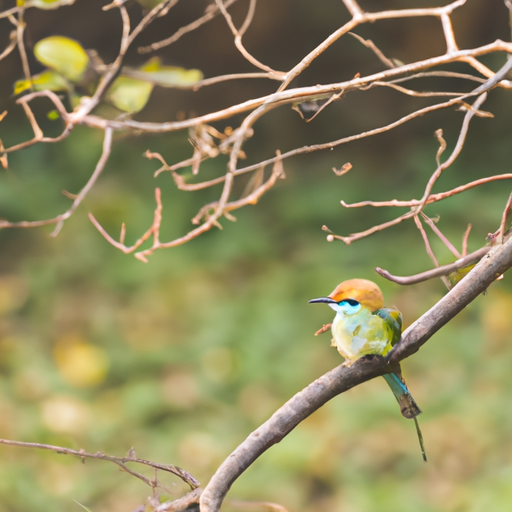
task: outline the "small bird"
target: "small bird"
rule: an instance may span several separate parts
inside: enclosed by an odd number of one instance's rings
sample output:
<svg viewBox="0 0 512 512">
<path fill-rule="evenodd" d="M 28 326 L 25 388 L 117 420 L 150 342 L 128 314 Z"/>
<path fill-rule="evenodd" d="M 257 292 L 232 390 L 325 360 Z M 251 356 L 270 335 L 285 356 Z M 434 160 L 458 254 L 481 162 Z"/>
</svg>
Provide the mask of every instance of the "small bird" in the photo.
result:
<svg viewBox="0 0 512 512">
<path fill-rule="evenodd" d="M 385 356 L 401 338 L 402 328 L 402 314 L 395 308 L 384 308 L 383 296 L 379 287 L 371 281 L 363 279 L 352 279 L 341 282 L 329 296 L 312 299 L 309 303 L 326 303 L 337 313 L 330 327 L 334 338 L 331 343 L 345 359 L 345 364 L 349 365 L 359 358 L 367 355 L 374 354 Z M 427 461 L 422 434 L 416 418 L 421 412 L 402 378 L 399 365 L 394 373 L 389 373 L 383 375 L 399 404 L 402 415 L 406 418 L 414 420 L 422 454 L 423 460 Z M 324 325 L 316 334 L 327 331 L 330 325 Z"/>
</svg>

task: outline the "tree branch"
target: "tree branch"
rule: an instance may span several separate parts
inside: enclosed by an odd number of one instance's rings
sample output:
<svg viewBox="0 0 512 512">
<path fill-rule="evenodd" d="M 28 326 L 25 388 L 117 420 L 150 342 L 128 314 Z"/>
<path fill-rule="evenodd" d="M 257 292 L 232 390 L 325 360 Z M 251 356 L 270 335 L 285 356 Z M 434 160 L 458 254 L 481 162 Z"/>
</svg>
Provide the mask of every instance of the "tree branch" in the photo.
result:
<svg viewBox="0 0 512 512">
<path fill-rule="evenodd" d="M 512 237 L 504 243 L 497 245 L 450 291 L 434 306 L 404 332 L 401 340 L 385 359 L 378 356 L 369 356 L 359 359 L 349 367 L 341 365 L 322 376 L 298 393 L 272 415 L 270 419 L 249 435 L 220 466 L 202 493 L 200 500 L 201 512 L 217 512 L 232 484 L 262 453 L 281 440 L 306 418 L 332 398 L 357 385 L 388 372 L 389 368 L 416 352 L 436 332 L 487 288 L 497 278 L 512 266 Z"/>
<path fill-rule="evenodd" d="M 134 463 L 144 465 L 159 470 L 169 472 L 177 476 L 190 486 L 192 490 L 199 488 L 199 482 L 188 472 L 178 467 L 171 464 L 163 464 L 154 462 L 136 457 L 135 453 L 132 448 L 126 457 L 121 457 L 108 455 L 102 452 L 91 453 L 83 450 L 75 450 L 68 448 L 49 444 L 28 442 L 4 439 L 0 439 L 0 444 L 10 446 L 48 450 L 60 454 L 76 456 L 82 459 L 95 459 L 104 460 L 115 463 L 123 470 L 140 479 L 150 486 L 155 487 L 153 481 L 129 469 L 126 465 L 128 463 Z"/>
<path fill-rule="evenodd" d="M 391 273 L 378 267 L 375 269 L 378 274 L 387 279 L 402 285 L 410 285 L 422 282 L 438 277 L 445 276 L 451 273 L 466 267 L 473 263 L 478 261 L 486 255 L 492 247 L 488 246 L 485 246 L 472 253 L 450 264 L 445 265 L 414 275 L 405 277 L 392 275 Z"/>
</svg>

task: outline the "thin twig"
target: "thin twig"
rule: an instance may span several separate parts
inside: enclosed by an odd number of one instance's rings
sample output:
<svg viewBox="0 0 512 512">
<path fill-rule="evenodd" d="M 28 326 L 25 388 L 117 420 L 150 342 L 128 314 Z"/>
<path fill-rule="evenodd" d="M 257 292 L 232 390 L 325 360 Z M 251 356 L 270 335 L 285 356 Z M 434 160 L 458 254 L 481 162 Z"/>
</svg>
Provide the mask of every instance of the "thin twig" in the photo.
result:
<svg viewBox="0 0 512 512">
<path fill-rule="evenodd" d="M 283 90 L 320 55 L 337 40 L 345 34 L 351 31 L 358 25 L 369 22 L 372 23 L 379 20 L 427 16 L 432 16 L 439 17 L 450 14 L 457 8 L 464 4 L 467 0 L 457 0 L 446 6 L 437 8 L 413 9 L 393 10 L 369 13 L 364 11 L 352 0 L 343 1 L 353 18 L 339 29 L 334 32 L 312 51 L 297 65 L 288 72 L 279 90 Z"/>
<path fill-rule="evenodd" d="M 202 124 L 210 124 L 257 108 L 263 104 L 271 104 L 278 106 L 316 98 L 324 95 L 328 97 L 343 90 L 349 91 L 356 90 L 372 81 L 377 81 L 391 78 L 408 73 L 413 74 L 427 68 L 438 66 L 462 60 L 465 56 L 472 55 L 479 56 L 495 51 L 505 51 L 512 54 L 512 44 L 498 40 L 490 44 L 468 50 L 461 50 L 451 55 L 443 55 L 405 65 L 398 68 L 390 69 L 363 77 L 358 77 L 340 83 L 297 88 L 277 92 L 273 94 L 250 100 L 222 110 L 187 120 L 160 123 L 142 122 L 127 119 L 123 121 L 114 120 L 105 122 L 117 129 L 124 127 L 154 133 L 162 133 L 181 130 Z M 512 66 L 512 58 L 495 74 L 478 88 L 452 100 L 454 104 L 497 86 L 511 88 L 512 84 L 503 79 Z M 99 127 L 97 119 L 92 125 Z"/>
<path fill-rule="evenodd" d="M 202 492 L 202 488 L 195 488 L 184 496 L 175 500 L 171 500 L 161 503 L 157 504 L 153 509 L 152 507 L 152 512 L 176 512 L 187 511 L 193 510 L 192 506 L 199 503 L 199 499 Z"/>
<path fill-rule="evenodd" d="M 161 159 L 163 165 L 156 173 L 170 171 L 178 188 L 189 191 L 199 190 L 216 185 L 223 185 L 219 199 L 205 206 L 196 219 L 204 217 L 204 223 L 184 236 L 168 242 L 160 242 L 156 216 L 149 230 L 131 247 L 109 238 L 116 246 L 127 252 L 135 252 L 148 238 L 153 237 L 152 247 L 136 254 L 142 260 L 156 248 L 175 247 L 217 226 L 222 215 L 230 218 L 230 211 L 250 203 L 250 197 L 230 200 L 236 176 L 255 171 L 257 176 L 264 176 L 259 169 L 293 156 L 334 147 L 393 129 L 417 117 L 440 109 L 461 106 L 467 110 L 465 123 L 474 115 L 488 115 L 479 111 L 479 101 L 472 107 L 464 102 L 497 86 L 511 88 L 512 84 L 506 77 L 512 66 L 512 58 L 496 73 L 476 60 L 480 55 L 498 52 L 512 53 L 512 44 L 499 40 L 476 48 L 458 50 L 450 17 L 453 11 L 464 4 L 464 0 L 458 0 L 441 7 L 365 12 L 355 0 L 345 0 L 344 5 L 353 18 L 328 37 L 287 73 L 282 85 L 277 92 L 194 118 L 168 123 L 143 123 L 123 118 L 109 120 L 90 114 L 92 108 L 100 101 L 120 70 L 124 56 L 138 35 L 150 25 L 154 19 L 168 11 L 178 0 L 166 0 L 154 8 L 131 31 L 130 20 L 123 1 L 115 1 L 108 7 L 117 8 L 120 13 L 123 31 L 118 55 L 112 64 L 108 66 L 92 98 L 84 98 L 75 111 L 67 113 L 56 95 L 47 90 L 25 96 L 19 100 L 34 131 L 34 138 L 6 149 L 5 152 L 12 152 L 39 142 L 56 142 L 65 138 L 76 124 L 83 124 L 92 128 L 117 131 L 130 129 L 153 133 L 192 129 L 199 138 L 191 137 L 194 149 L 193 156 L 170 166 Z M 244 157 L 243 145 L 252 132 L 255 121 L 272 109 L 285 105 L 321 98 L 331 101 L 342 94 L 356 90 L 364 90 L 376 86 L 393 87 L 405 94 L 419 97 L 455 95 L 452 99 L 419 109 L 388 125 L 333 141 L 294 149 L 280 155 L 249 166 L 238 168 L 239 159 Z M 445 54 L 415 62 L 395 66 L 367 76 L 357 76 L 344 82 L 285 90 L 293 78 L 299 74 L 335 41 L 356 26 L 381 20 L 420 17 L 435 16 L 442 26 L 447 46 Z M 489 79 L 468 93 L 424 91 L 416 91 L 398 85 L 399 82 L 430 76 L 453 76 L 461 79 L 483 81 L 480 77 L 431 68 L 457 62 L 466 62 Z M 250 0 L 246 16 L 238 30 L 227 9 L 235 2 L 215 0 L 205 15 L 176 33 L 174 38 L 197 28 L 217 14 L 222 13 L 233 35 L 235 43 L 246 59 L 268 72 L 249 74 L 254 78 L 284 79 L 280 73 L 266 67 L 247 52 L 241 41 L 255 15 L 256 0 Z M 422 199 L 403 202 L 392 201 L 379 203 L 396 206 L 407 203 L 410 211 L 400 217 L 359 234 L 341 238 L 347 243 L 357 239 L 356 235 L 365 236 L 418 215 L 426 204 L 442 198 L 442 194 L 433 194 L 432 189 L 443 170 L 449 167 L 465 142 L 467 127 L 464 123 L 459 140 L 450 160 L 438 165 L 426 186 Z M 45 138 L 28 103 L 38 96 L 48 96 L 56 106 L 65 124 L 63 133 L 55 138 Z M 191 165 L 193 174 L 197 174 L 203 161 L 221 154 L 229 155 L 228 167 L 224 175 L 196 183 L 187 183 L 177 171 Z M 216 142 L 209 131 L 214 130 L 210 123 L 235 116 L 250 111 L 239 127 Z M 375 52 L 387 67 L 392 64 L 372 41 L 353 35 Z M 253 191 L 259 194 L 274 185 L 276 177 L 273 173 L 270 179 L 256 186 Z M 199 86 L 249 75 L 231 75 L 206 79 Z M 445 197 L 470 188 L 469 184 L 445 193 Z M 156 214 L 161 211 L 161 203 L 157 201 Z M 485 178 L 493 182 L 504 177 Z M 19 27 L 21 21 L 15 20 L 15 25 Z M 330 239 L 340 238 L 332 233 Z"/>
<path fill-rule="evenodd" d="M 366 230 L 346 236 L 336 235 L 330 231 L 329 240 L 337 239 L 342 241 L 348 245 L 352 242 L 388 228 L 420 214 L 425 205 L 426 205 L 432 189 L 435 183 L 443 171 L 453 163 L 460 153 L 463 147 L 468 130 L 470 121 L 486 98 L 486 93 L 482 93 L 477 99 L 471 108 L 466 111 L 462 125 L 456 145 L 450 156 L 445 162 L 438 166 L 428 181 L 424 191 L 422 199 L 420 199 L 417 206 L 413 208 L 408 212 L 392 220 L 372 227 Z"/>
<path fill-rule="evenodd" d="M 249 7 L 247 15 L 240 30 L 237 29 L 234 24 L 231 16 L 227 10 L 223 0 L 215 0 L 217 6 L 224 17 L 234 37 L 234 42 L 236 47 L 246 60 L 258 68 L 277 77 L 284 77 L 285 73 L 283 72 L 277 71 L 262 63 L 247 51 L 242 42 L 242 38 L 243 34 L 247 29 L 252 21 L 255 9 L 256 0 L 249 0 Z"/>
<path fill-rule="evenodd" d="M 367 86 L 361 88 L 361 90 L 367 90 L 371 89 L 375 87 L 386 87 L 394 89 L 402 93 L 412 97 L 459 97 L 464 93 L 460 92 L 453 92 L 431 91 L 417 91 L 403 87 L 394 82 L 383 82 L 377 81 L 373 82 Z"/>
<path fill-rule="evenodd" d="M 26 228 L 39 227 L 47 225 L 56 224 L 51 236 L 56 236 L 60 231 L 64 222 L 71 216 L 93 186 L 103 170 L 110 155 L 112 143 L 112 130 L 108 127 L 105 131 L 102 154 L 93 173 L 85 185 L 76 196 L 70 208 L 65 212 L 53 218 L 44 220 L 34 221 L 28 221 L 12 222 L 0 220 L 0 228 Z"/>
<path fill-rule="evenodd" d="M 200 89 L 202 87 L 224 82 L 232 80 L 261 78 L 280 81 L 279 77 L 272 73 L 264 72 L 256 72 L 254 73 L 236 73 L 218 76 L 205 79 L 202 80 L 193 85 L 193 89 L 196 90 Z"/>
<path fill-rule="evenodd" d="M 11 41 L 8 45 L 0 55 L 0 60 L 4 59 L 4 58 L 12 52 L 18 43 L 16 35 L 16 31 L 12 31 L 14 32 L 14 37 L 11 37 Z"/>
<path fill-rule="evenodd" d="M 221 12 L 216 4 L 212 4 L 208 8 L 205 14 L 191 23 L 179 29 L 170 37 L 150 45 L 138 48 L 138 52 L 142 54 L 148 53 L 160 49 L 173 43 L 180 39 L 184 35 L 198 28 L 218 15 Z M 224 4 L 226 8 L 233 4 L 238 0 L 227 0 Z"/>
<path fill-rule="evenodd" d="M 437 258 L 436 258 L 432 249 L 426 233 L 419 217 L 415 215 L 414 220 L 416 225 L 420 232 L 425 244 L 426 251 L 433 263 L 437 269 L 439 265 Z M 448 290 L 451 289 L 450 283 L 445 276 L 441 276 L 441 280 Z M 422 211 L 422 217 L 425 218 L 425 217 Z"/>
<path fill-rule="evenodd" d="M 484 246 L 476 251 L 450 264 L 440 266 L 434 269 L 410 276 L 406 276 L 406 277 L 393 275 L 388 271 L 378 267 L 375 269 L 378 274 L 387 279 L 401 285 L 411 285 L 426 281 L 435 278 L 448 275 L 466 267 L 480 260 L 488 253 L 491 248 L 490 246 Z"/>
<path fill-rule="evenodd" d="M 473 225 L 469 224 L 463 236 L 462 251 L 462 255 L 464 258 L 467 254 L 468 244 L 469 235 Z"/>
<path fill-rule="evenodd" d="M 24 19 L 24 10 L 20 9 L 18 12 L 18 19 L 16 24 L 17 32 L 17 44 L 19 51 L 21 61 L 25 80 L 30 84 L 32 90 L 32 79 L 30 71 L 30 68 L 24 42 L 24 31 L 26 25 Z"/>
<path fill-rule="evenodd" d="M 389 68 L 393 68 L 397 67 L 393 61 L 387 58 L 384 54 L 375 44 L 372 40 L 363 38 L 357 34 L 352 32 L 347 33 L 355 38 L 362 44 L 366 47 L 371 49 L 379 59 L 385 66 Z"/>
<path fill-rule="evenodd" d="M 506 230 L 506 224 L 509 213 L 512 206 L 512 192 L 509 196 L 509 197 L 502 215 L 501 224 L 500 222 L 499 239 L 501 241 L 505 240 L 504 239 L 505 234 Z"/>
<path fill-rule="evenodd" d="M 0 444 L 26 448 L 33 448 L 53 451 L 59 454 L 71 455 L 76 456 L 82 459 L 94 459 L 110 461 L 118 465 L 125 471 L 140 479 L 150 486 L 154 487 L 154 482 L 140 474 L 129 469 L 126 465 L 128 463 L 134 463 L 148 466 L 160 470 L 172 473 L 181 479 L 193 489 L 198 488 L 200 484 L 192 475 L 178 467 L 171 464 L 162 464 L 139 458 L 130 455 L 125 457 L 113 456 L 108 455 L 101 452 L 91 453 L 81 450 L 76 450 L 64 447 L 42 443 L 26 442 L 4 439 L 0 439 Z"/>
<path fill-rule="evenodd" d="M 424 229 L 420 219 L 418 216 L 414 216 L 414 221 L 421 235 L 424 242 L 426 252 L 430 258 L 433 263 L 435 267 L 439 267 L 439 264 L 434 254 L 432 249 L 427 235 Z"/>
<path fill-rule="evenodd" d="M 4 18 L 8 18 L 16 14 L 21 10 L 24 8 L 16 7 L 14 7 L 1 12 L 0 13 L 0 19 Z"/>
<path fill-rule="evenodd" d="M 508 173 L 506 174 L 496 175 L 476 180 L 442 193 L 431 194 L 427 200 L 427 204 L 433 203 L 466 191 L 472 188 L 478 187 L 482 185 L 496 181 L 512 179 L 512 173 Z M 400 201 L 395 199 L 388 201 L 366 201 L 355 203 L 348 203 L 341 201 L 342 206 L 346 208 L 358 208 L 366 206 L 379 207 L 412 207 L 420 204 L 419 200 Z"/>
<path fill-rule="evenodd" d="M 455 257 L 459 259 L 463 257 L 451 242 L 447 238 L 436 225 L 434 221 L 423 212 L 421 212 L 422 217 L 425 221 L 438 237 Z"/>
</svg>

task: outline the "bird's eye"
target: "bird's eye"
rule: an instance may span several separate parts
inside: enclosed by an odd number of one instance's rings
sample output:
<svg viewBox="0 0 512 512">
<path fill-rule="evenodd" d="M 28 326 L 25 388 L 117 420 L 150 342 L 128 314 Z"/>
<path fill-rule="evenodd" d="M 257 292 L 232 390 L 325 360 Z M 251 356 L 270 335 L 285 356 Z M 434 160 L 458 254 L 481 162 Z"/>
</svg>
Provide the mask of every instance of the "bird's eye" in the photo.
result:
<svg viewBox="0 0 512 512">
<path fill-rule="evenodd" d="M 355 306 L 359 305 L 359 302 L 357 300 L 353 299 L 346 299 L 342 301 L 341 300 L 340 304 L 342 303 L 346 303 L 350 305 L 351 306 Z"/>
</svg>

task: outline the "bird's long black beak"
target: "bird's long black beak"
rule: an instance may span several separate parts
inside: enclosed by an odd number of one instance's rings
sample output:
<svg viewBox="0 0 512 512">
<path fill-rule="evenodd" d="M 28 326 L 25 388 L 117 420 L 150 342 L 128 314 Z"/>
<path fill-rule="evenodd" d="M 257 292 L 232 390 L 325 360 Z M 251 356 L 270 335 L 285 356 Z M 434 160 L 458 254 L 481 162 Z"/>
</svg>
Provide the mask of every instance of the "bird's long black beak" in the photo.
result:
<svg viewBox="0 0 512 512">
<path fill-rule="evenodd" d="M 311 303 L 326 303 L 328 304 L 337 303 L 336 301 L 328 297 L 322 297 L 318 298 L 312 299 L 307 302 Z"/>
</svg>

